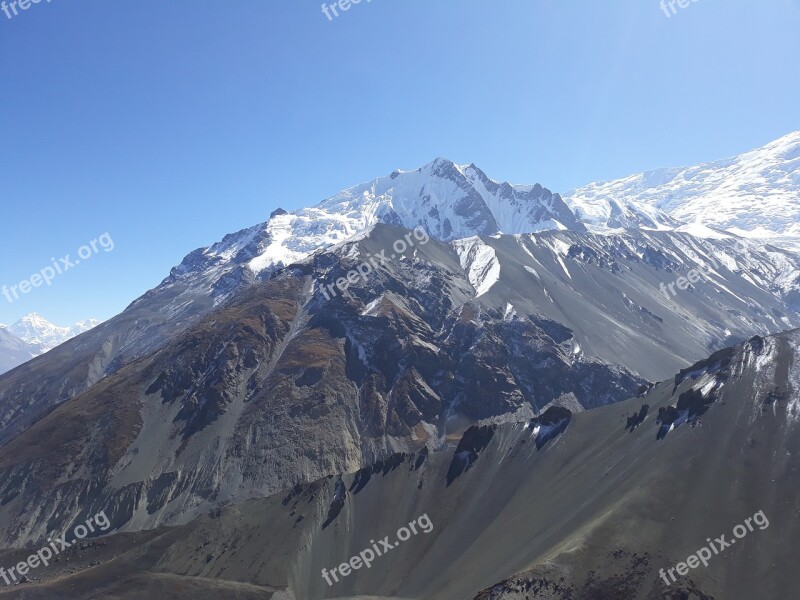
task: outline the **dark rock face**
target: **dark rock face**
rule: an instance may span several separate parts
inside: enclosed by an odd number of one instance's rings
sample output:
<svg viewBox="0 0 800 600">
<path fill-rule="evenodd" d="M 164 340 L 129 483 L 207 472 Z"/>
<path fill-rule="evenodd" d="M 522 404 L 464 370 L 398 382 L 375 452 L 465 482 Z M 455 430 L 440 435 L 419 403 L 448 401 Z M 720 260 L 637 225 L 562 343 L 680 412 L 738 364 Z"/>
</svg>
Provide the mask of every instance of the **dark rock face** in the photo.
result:
<svg viewBox="0 0 800 600">
<path fill-rule="evenodd" d="M 614 566 L 615 573 L 608 572 L 604 574 L 591 570 L 582 585 L 577 585 L 563 576 L 539 574 L 534 572 L 517 575 L 485 590 L 476 596 L 473 600 L 514 600 L 526 598 L 546 598 L 550 600 L 625 600 L 635 597 L 637 591 L 647 584 L 646 578 L 653 564 L 653 556 L 648 553 L 638 554 L 619 549 L 608 552 L 607 561 Z M 700 595 L 695 600 L 713 600 L 710 596 Z M 694 596 L 680 596 L 687 598 Z"/>
<path fill-rule="evenodd" d="M 661 425 L 661 426 L 657 434 L 657 439 L 664 439 L 672 426 L 676 422 L 680 416 L 680 412 L 675 407 L 669 406 L 667 407 L 660 407 L 656 422 Z"/>
<path fill-rule="evenodd" d="M 448 487 L 457 478 L 469 469 L 477 460 L 481 452 L 486 449 L 493 437 L 496 430 L 496 426 L 473 426 L 468 429 L 461 438 L 455 451 L 446 477 Z"/>
<path fill-rule="evenodd" d="M 690 389 L 681 393 L 675 406 L 660 407 L 657 421 L 661 426 L 657 435 L 657 439 L 663 439 L 673 426 L 677 426 L 682 422 L 696 423 L 697 419 L 708 411 L 709 407 L 717 400 L 717 394 L 712 390 L 706 393 L 695 389 Z"/>
<path fill-rule="evenodd" d="M 687 411 L 690 420 L 705 413 L 710 405 L 715 401 L 716 397 L 712 394 L 704 395 L 700 390 L 689 390 L 680 395 L 676 408 L 679 411 Z"/>
<path fill-rule="evenodd" d="M 340 477 L 336 482 L 334 495 L 332 499 L 327 517 L 322 526 L 325 530 L 336 518 L 340 513 L 344 506 L 347 495 L 347 491 L 344 483 Z"/>
<path fill-rule="evenodd" d="M 365 488 L 372 478 L 372 476 L 380 474 L 384 477 L 398 468 L 404 463 L 413 459 L 413 455 L 409 455 L 405 453 L 394 453 L 385 459 L 378 461 L 371 465 L 358 470 L 349 489 L 350 492 L 357 494 Z M 411 469 L 416 470 L 421 466 L 428 454 L 427 446 L 420 453 L 416 463 Z"/>
<path fill-rule="evenodd" d="M 723 372 L 728 368 L 735 353 L 735 347 L 729 347 L 714 353 L 707 359 L 699 361 L 691 366 L 681 370 L 674 378 L 674 390 L 676 390 L 680 384 L 690 378 L 697 377 L 700 373 L 713 371 L 718 372 Z M 762 344 L 756 342 L 757 347 Z"/>
<path fill-rule="evenodd" d="M 565 408 L 554 406 L 548 408 L 545 412 L 530 421 L 529 426 L 535 433 L 535 444 L 538 450 L 545 446 L 549 441 L 554 439 L 565 431 L 572 417 L 572 412 Z"/>
<path fill-rule="evenodd" d="M 427 459 L 429 455 L 429 451 L 426 445 L 419 453 L 413 466 L 412 470 L 416 471 L 420 469 L 423 465 Z"/>
<path fill-rule="evenodd" d="M 530 424 L 532 427 L 537 425 L 546 426 L 551 426 L 556 425 L 566 420 L 570 420 L 572 416 L 572 412 L 565 408 L 556 406 L 552 407 L 549 407 L 544 413 L 530 420 Z"/>
<path fill-rule="evenodd" d="M 649 410 L 649 405 L 643 404 L 639 412 L 627 418 L 626 429 L 632 433 L 645 419 Z"/>
<path fill-rule="evenodd" d="M 642 397 L 652 389 L 653 389 L 654 385 L 653 383 L 649 383 L 641 385 L 637 391 L 637 397 Z"/>
</svg>

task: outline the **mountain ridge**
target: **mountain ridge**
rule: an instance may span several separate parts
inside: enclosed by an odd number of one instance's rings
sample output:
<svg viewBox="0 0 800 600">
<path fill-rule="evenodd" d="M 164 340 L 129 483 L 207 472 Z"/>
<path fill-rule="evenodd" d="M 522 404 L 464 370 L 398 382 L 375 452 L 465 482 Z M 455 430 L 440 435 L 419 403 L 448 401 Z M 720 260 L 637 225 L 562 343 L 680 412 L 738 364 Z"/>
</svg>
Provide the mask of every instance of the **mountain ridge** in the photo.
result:
<svg viewBox="0 0 800 600">
<path fill-rule="evenodd" d="M 644 206 L 662 211 L 682 223 L 698 223 L 740 235 L 784 245 L 795 250 L 800 248 L 800 131 L 794 131 L 757 148 L 729 158 L 703 163 L 690 167 L 664 168 L 651 170 L 614 180 L 594 182 L 567 192 L 564 200 L 590 224 L 606 227 L 616 204 Z"/>
<path fill-rule="evenodd" d="M 366 234 L 377 222 L 414 229 L 421 226 L 433 237 L 445 241 L 483 235 L 534 233 L 549 229 L 614 234 L 629 229 L 687 231 L 699 237 L 737 236 L 800 251 L 800 132 L 793 132 L 760 148 L 731 158 L 685 169 L 660 169 L 618 180 L 594 183 L 568 192 L 563 198 L 538 184 L 514 184 L 493 180 L 474 164 L 465 165 L 440 157 L 414 170 L 401 170 L 345 189 L 311 207 L 290 211 L 277 208 L 266 222 L 229 234 L 217 243 L 192 251 L 172 272 L 172 276 L 189 276 L 203 270 L 211 272 L 247 269 L 253 277 L 268 277 L 275 269 L 302 260 L 313 253 Z M 726 176 L 725 168 L 742 169 L 748 177 L 737 179 L 739 205 L 726 212 L 702 196 L 709 189 L 714 190 Z M 687 194 L 689 206 L 668 199 L 669 193 L 657 187 L 667 181 L 677 181 L 686 172 L 699 181 L 705 169 L 710 180 L 704 188 L 700 180 L 694 197 Z M 785 177 L 771 177 L 768 186 L 754 182 L 766 168 Z M 786 200 L 791 200 L 788 212 L 775 209 Z M 747 212 L 741 205 L 754 200 L 754 207 Z M 748 186 L 754 187 L 755 198 L 746 197 Z M 703 207 L 706 217 L 700 218 L 695 204 Z M 751 174 L 754 164 L 762 170 Z M 731 192 L 725 187 L 718 194 Z"/>
</svg>

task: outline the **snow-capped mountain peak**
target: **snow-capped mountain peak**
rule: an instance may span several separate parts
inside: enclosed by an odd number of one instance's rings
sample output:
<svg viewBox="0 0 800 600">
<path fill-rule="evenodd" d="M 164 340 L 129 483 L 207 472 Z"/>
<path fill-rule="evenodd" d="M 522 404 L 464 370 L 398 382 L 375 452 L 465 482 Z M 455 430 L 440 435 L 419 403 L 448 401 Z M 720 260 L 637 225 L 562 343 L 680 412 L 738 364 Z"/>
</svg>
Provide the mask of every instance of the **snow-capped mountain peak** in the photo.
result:
<svg viewBox="0 0 800 600">
<path fill-rule="evenodd" d="M 95 319 L 83 320 L 69 327 L 60 327 L 53 324 L 37 313 L 33 312 L 23 317 L 11 325 L 5 328 L 6 332 L 21 340 L 31 348 L 32 352 L 36 355 L 46 352 L 77 335 L 95 327 L 100 322 Z"/>
<path fill-rule="evenodd" d="M 584 232 L 585 228 L 558 194 L 554 194 L 540 185 L 514 185 L 493 180 L 473 164 L 461 165 L 440 157 L 415 170 L 407 171 L 396 170 L 390 174 L 346 189 L 324 200 L 315 206 L 291 212 L 275 210 L 267 222 L 230 235 L 208 248 L 194 251 L 172 272 L 172 277 L 193 277 L 201 273 L 212 274 L 215 286 L 220 274 L 235 266 L 245 267 L 254 275 L 301 260 L 313 252 L 366 234 L 374 225 L 381 223 L 413 228 L 424 227 L 433 237 L 447 241 L 481 235 L 532 233 L 552 229 Z"/>
<path fill-rule="evenodd" d="M 800 131 L 795 131 L 759 148 L 734 157 L 687 168 L 658 169 L 611 181 L 593 183 L 567 193 L 567 202 L 576 213 L 590 221 L 600 221 L 614 203 L 667 214 L 669 218 L 687 223 L 698 223 L 732 232 L 744 237 L 765 238 L 795 248 L 800 237 Z"/>
<path fill-rule="evenodd" d="M 341 191 L 314 206 L 290 212 L 277 209 L 266 222 L 224 237 L 220 242 L 189 254 L 164 283 L 187 285 L 197 293 L 211 295 L 218 304 L 249 279 L 268 276 L 273 270 L 302 260 L 317 251 L 364 236 L 379 222 L 408 228 L 424 227 L 433 238 L 449 242 L 480 236 L 535 233 L 547 230 L 591 231 L 604 234 L 618 234 L 630 229 L 652 231 L 669 230 L 689 233 L 697 237 L 715 239 L 728 236 L 767 238 L 790 249 L 800 248 L 800 131 L 741 156 L 686 169 L 658 169 L 615 181 L 594 183 L 569 193 L 565 200 L 538 184 L 520 185 L 493 180 L 474 164 L 458 164 L 442 156 L 412 171 L 399 170 Z M 180 312 L 183 301 L 177 299 L 167 310 Z"/>
<path fill-rule="evenodd" d="M 476 235 L 528 233 L 551 229 L 568 229 L 580 231 L 585 229 L 560 197 L 539 185 L 521 186 L 493 180 L 474 165 L 458 165 L 446 158 L 438 158 L 414 171 L 396 171 L 389 175 L 345 190 L 323 201 L 315 208 L 348 217 L 351 232 L 363 231 L 379 222 L 404 226 L 408 228 L 423 226 L 436 238 L 448 241 Z"/>
</svg>

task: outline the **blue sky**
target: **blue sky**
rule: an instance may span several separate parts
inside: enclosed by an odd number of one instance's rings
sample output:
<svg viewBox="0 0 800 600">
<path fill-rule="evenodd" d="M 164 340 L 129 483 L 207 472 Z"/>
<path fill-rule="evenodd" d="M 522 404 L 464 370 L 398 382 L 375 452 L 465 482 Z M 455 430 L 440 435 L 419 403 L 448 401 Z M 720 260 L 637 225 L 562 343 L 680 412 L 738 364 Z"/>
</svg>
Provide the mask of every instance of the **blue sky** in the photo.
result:
<svg viewBox="0 0 800 600">
<path fill-rule="evenodd" d="M 555 191 L 656 167 L 687 165 L 737 154 L 799 128 L 800 0 L 698 0 L 667 19 L 656 0 L 381 0 L 365 1 L 330 22 L 322 13 L 319 0 L 169 0 L 55 0 L 39 3 L 10 19 L 0 12 L 0 254 L 0 285 L 12 285 L 108 231 L 116 249 L 100 253 L 12 303 L 0 295 L 0 323 L 8 323 L 33 310 L 62 325 L 87 317 L 109 318 L 163 278 L 190 250 L 213 243 L 225 234 L 265 220 L 273 209 L 312 205 L 339 190 L 399 168 L 412 169 L 440 156 L 478 165 L 493 178 L 520 183 L 539 182 Z"/>
</svg>

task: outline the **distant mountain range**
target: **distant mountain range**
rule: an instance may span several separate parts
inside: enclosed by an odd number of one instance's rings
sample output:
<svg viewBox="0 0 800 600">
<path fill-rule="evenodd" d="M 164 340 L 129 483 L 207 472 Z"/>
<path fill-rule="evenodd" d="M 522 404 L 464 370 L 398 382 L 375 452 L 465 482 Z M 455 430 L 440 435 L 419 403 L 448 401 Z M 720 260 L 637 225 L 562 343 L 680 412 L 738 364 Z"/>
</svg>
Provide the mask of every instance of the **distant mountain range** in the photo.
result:
<svg viewBox="0 0 800 600">
<path fill-rule="evenodd" d="M 796 471 L 798 422 L 797 333 L 784 333 L 800 327 L 800 255 L 794 252 L 797 230 L 785 217 L 796 203 L 798 133 L 749 154 L 690 170 L 590 186 L 561 197 L 541 186 L 495 182 L 476 167 L 438 159 L 414 171 L 398 171 L 344 191 L 308 209 L 273 212 L 269 220 L 190 253 L 163 281 L 113 318 L 54 348 L 57 336 L 36 317 L 4 330 L 50 351 L 0 377 L 0 539 L 6 548 L 20 548 L 104 510 L 118 533 L 108 547 L 75 554 L 66 573 L 60 565 L 37 572 L 42 599 L 93 587 L 120 598 L 135 598 L 140 589 L 190 596 L 299 598 L 350 597 L 523 599 L 538 585 L 554 598 L 657 597 L 652 566 L 674 564 L 688 536 L 712 512 L 714 528 L 734 516 L 714 506 L 712 492 L 699 494 L 690 515 L 678 514 L 692 483 L 748 496 L 747 510 L 765 508 L 788 523 L 790 510 L 764 482 Z M 374 570 L 334 591 L 314 574 L 409 513 L 428 509 L 442 527 L 423 550 L 399 554 L 396 571 Z M 734 597 L 742 569 L 729 569 L 724 580 L 702 579 L 699 598 Z M 645 529 L 664 541 L 664 556 L 642 558 L 646 542 L 604 532 Z M 709 198 L 738 176 L 739 203 L 724 219 Z M 332 298 L 322 291 L 383 252 L 386 259 Z M 420 226 L 431 240 L 400 245 Z M 639 575 L 619 581 L 608 574 L 618 567 Z M 785 596 L 792 572 L 770 586 Z M 780 215 L 769 189 L 785 203 Z M 684 279 L 673 294 L 665 286 Z"/>
<path fill-rule="evenodd" d="M 30 313 L 9 326 L 0 324 L 0 374 L 10 370 L 34 357 L 44 353 L 74 337 L 95 327 L 100 321 L 93 319 L 81 321 L 69 327 L 61 327 L 54 325 L 37 313 Z"/>
</svg>

